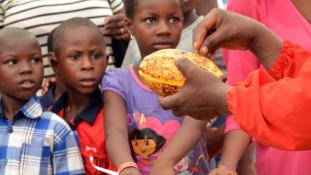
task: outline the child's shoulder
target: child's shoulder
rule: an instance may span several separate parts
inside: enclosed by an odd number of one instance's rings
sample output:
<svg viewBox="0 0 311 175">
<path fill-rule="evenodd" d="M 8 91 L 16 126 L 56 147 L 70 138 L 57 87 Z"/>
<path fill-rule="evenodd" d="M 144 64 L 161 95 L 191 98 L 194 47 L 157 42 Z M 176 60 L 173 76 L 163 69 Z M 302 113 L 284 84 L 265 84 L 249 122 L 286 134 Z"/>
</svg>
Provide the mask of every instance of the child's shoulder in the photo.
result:
<svg viewBox="0 0 311 175">
<path fill-rule="evenodd" d="M 126 66 L 128 67 L 120 68 L 109 69 L 104 76 L 104 77 L 108 76 L 123 75 L 128 75 L 128 74 L 130 71 L 130 66 Z"/>
<path fill-rule="evenodd" d="M 66 121 L 56 114 L 52 112 L 47 110 L 43 110 L 43 111 L 40 117 L 39 117 L 37 122 L 43 127 L 44 126 L 48 129 L 50 130 L 59 131 L 59 129 L 63 128 L 64 129 L 70 130 L 70 128 Z"/>
<path fill-rule="evenodd" d="M 131 66 L 127 66 L 129 67 L 120 68 L 116 68 L 108 70 L 106 74 L 104 75 L 103 80 L 103 81 L 116 82 L 123 82 L 127 80 L 132 76 L 131 71 Z"/>
</svg>

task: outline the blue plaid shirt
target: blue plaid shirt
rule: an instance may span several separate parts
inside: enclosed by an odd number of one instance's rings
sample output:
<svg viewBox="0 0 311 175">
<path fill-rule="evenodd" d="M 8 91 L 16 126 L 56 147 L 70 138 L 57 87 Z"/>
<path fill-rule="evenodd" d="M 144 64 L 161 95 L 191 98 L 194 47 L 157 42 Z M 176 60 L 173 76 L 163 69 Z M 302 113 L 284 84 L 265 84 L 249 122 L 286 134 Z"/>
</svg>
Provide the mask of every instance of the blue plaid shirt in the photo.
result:
<svg viewBox="0 0 311 175">
<path fill-rule="evenodd" d="M 9 122 L 4 115 L 2 100 L 0 100 L 0 175 L 29 175 L 36 175 L 57 174 L 61 175 L 78 174 L 84 174 L 84 169 L 80 152 L 73 134 L 67 123 L 57 115 L 49 111 L 43 111 L 41 105 L 37 96 L 35 96 L 27 102 L 13 118 L 13 122 Z"/>
</svg>

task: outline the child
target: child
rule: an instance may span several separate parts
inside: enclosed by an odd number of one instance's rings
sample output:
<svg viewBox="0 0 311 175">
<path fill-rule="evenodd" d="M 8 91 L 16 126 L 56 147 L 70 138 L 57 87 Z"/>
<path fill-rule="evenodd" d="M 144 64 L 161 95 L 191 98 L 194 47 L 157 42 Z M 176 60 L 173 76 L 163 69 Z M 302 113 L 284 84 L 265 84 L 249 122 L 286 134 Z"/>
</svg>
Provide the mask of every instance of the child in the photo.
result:
<svg viewBox="0 0 311 175">
<path fill-rule="evenodd" d="M 90 161 L 90 156 L 94 157 L 93 163 L 97 166 L 112 170 L 115 170 L 107 155 L 105 143 L 104 126 L 101 93 L 99 88 L 99 84 L 105 72 L 108 58 L 105 53 L 106 45 L 103 37 L 99 29 L 94 23 L 87 19 L 83 18 L 73 18 L 64 22 L 55 30 L 53 38 L 53 48 L 54 52 L 51 57 L 51 64 L 56 74 L 58 74 L 66 85 L 67 91 L 62 95 L 51 109 L 51 111 L 56 113 L 70 123 L 72 129 L 77 131 L 78 137 L 78 142 L 80 145 L 80 149 L 87 174 L 96 174 L 100 173 L 93 166 Z"/>
<path fill-rule="evenodd" d="M 62 93 L 66 91 L 66 89 L 65 85 L 62 81 L 60 77 L 56 73 L 55 78 L 55 85 L 53 85 L 49 91 L 43 96 L 40 99 L 40 101 L 42 105 L 44 108 L 48 108 L 52 106 L 58 99 L 61 95 Z M 52 56 L 53 50 L 53 34 L 55 30 L 55 29 L 48 35 L 47 41 L 48 57 L 50 61 Z"/>
<path fill-rule="evenodd" d="M 188 41 L 192 41 L 192 31 L 195 26 L 203 19 L 203 16 L 198 16 L 195 9 L 195 5 L 201 0 L 187 0 L 189 1 L 184 1 L 185 9 L 183 23 L 183 28 L 180 41 L 176 47 L 176 49 L 184 50 L 187 51 L 194 52 L 194 50 L 193 43 Z M 140 61 L 142 57 L 139 50 L 137 43 L 137 41 L 133 38 L 130 42 L 126 51 L 126 52 L 122 65 L 123 68 L 132 64 L 136 64 Z M 217 54 L 218 57 L 217 61 L 219 62 L 218 60 L 222 60 L 222 58 L 221 54 Z M 224 65 L 223 61 L 221 61 L 222 65 Z M 220 50 L 216 53 L 221 53 Z"/>
<path fill-rule="evenodd" d="M 0 30 L 0 92 L 1 96 L 0 105 L 0 124 L 1 130 L 0 163 L 0 174 L 83 174 L 84 170 L 81 157 L 74 136 L 66 122 L 62 120 L 56 115 L 48 111 L 43 111 L 36 93 L 40 87 L 43 79 L 43 64 L 40 46 L 34 35 L 22 29 L 16 28 L 6 28 Z"/>
<path fill-rule="evenodd" d="M 158 103 L 158 95 L 153 92 L 143 84 L 138 75 L 139 63 L 125 68 L 108 71 L 102 82 L 102 87 L 105 112 L 105 129 L 107 140 L 107 149 L 111 159 L 118 171 L 119 175 L 130 174 L 141 174 L 145 175 L 149 174 L 202 174 L 206 175 L 209 171 L 207 165 L 208 156 L 205 147 L 205 135 L 203 134 L 207 122 L 198 121 L 190 118 L 191 117 L 178 118 L 172 115 L 171 111 L 166 111 L 162 109 Z M 181 36 L 183 15 L 183 0 L 125 0 L 126 14 L 128 18 L 127 25 L 130 31 L 135 36 L 142 57 L 161 49 L 176 47 Z"/>
</svg>

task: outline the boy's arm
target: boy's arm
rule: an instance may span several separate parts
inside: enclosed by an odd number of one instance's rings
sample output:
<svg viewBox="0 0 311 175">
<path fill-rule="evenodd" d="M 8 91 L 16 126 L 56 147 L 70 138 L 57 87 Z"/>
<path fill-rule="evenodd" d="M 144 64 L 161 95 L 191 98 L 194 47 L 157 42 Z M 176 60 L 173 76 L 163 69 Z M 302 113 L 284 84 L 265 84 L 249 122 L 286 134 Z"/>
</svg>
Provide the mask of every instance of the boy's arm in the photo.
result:
<svg viewBox="0 0 311 175">
<path fill-rule="evenodd" d="M 107 151 L 112 162 L 114 166 L 118 169 L 123 163 L 128 162 L 134 162 L 132 157 L 128 139 L 128 133 L 126 115 L 126 108 L 124 99 L 121 96 L 114 92 L 107 90 L 103 92 L 104 106 L 104 116 L 106 143 Z M 138 170 L 130 167 L 123 170 L 120 174 L 126 173 L 131 174 L 140 174 Z"/>
<path fill-rule="evenodd" d="M 73 133 L 70 129 L 70 128 L 65 121 L 63 121 L 61 126 L 55 129 L 56 132 L 54 138 L 54 145 L 52 158 L 53 174 L 57 175 L 60 174 L 72 174 L 76 175 L 81 174 L 85 174 L 84 166 L 83 164 L 81 155 L 75 138 Z"/>
<path fill-rule="evenodd" d="M 150 175 L 167 174 L 174 174 L 173 170 L 173 166 L 181 160 L 190 152 L 200 139 L 206 127 L 207 121 L 202 121 L 193 119 L 189 116 L 185 116 L 182 125 L 178 131 L 176 133 L 172 140 L 168 146 L 159 157 L 158 157 L 156 162 L 150 173 Z"/>
</svg>

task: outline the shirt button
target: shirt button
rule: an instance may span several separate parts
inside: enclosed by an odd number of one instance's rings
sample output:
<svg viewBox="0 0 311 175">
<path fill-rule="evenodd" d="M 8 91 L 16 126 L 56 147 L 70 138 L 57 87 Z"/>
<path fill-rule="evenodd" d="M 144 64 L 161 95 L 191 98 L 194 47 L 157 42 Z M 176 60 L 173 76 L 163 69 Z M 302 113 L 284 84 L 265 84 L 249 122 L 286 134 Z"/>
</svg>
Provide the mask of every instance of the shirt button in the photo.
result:
<svg viewBox="0 0 311 175">
<path fill-rule="evenodd" d="M 11 127 L 9 127 L 8 130 L 9 133 L 12 133 L 13 132 L 13 128 Z"/>
</svg>

